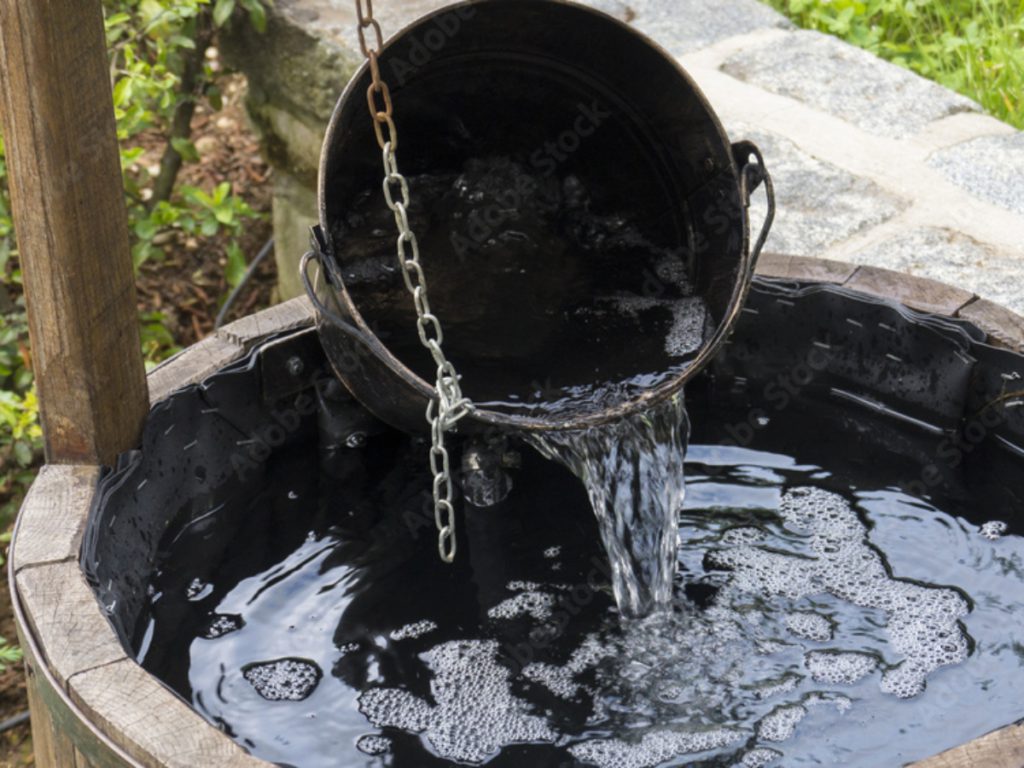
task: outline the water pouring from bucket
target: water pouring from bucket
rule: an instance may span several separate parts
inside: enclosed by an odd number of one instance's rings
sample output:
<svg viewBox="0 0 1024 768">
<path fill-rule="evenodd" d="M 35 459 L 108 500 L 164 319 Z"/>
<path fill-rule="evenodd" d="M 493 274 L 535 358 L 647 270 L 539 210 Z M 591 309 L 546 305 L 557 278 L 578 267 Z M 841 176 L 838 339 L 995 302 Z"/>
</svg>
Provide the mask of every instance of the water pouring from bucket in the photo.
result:
<svg viewBox="0 0 1024 768">
<path fill-rule="evenodd" d="M 363 404 L 386 423 L 414 432 L 431 425 L 435 507 L 442 559 L 455 556 L 454 490 L 445 438 L 450 431 L 469 436 L 496 430 L 524 437 L 544 454 L 568 465 L 587 485 L 613 567 L 613 588 L 623 614 L 644 615 L 670 600 L 677 524 L 684 489 L 682 471 L 688 428 L 682 388 L 709 362 L 726 339 L 742 306 L 775 210 L 771 182 L 758 149 L 748 142 L 730 143 L 702 92 L 672 58 L 629 26 L 595 10 L 557 0 L 482 0 L 454 5 L 419 20 L 385 44 L 369 3 L 357 2 L 366 63 L 342 95 L 327 131 L 320 167 L 319 224 L 302 272 L 318 313 L 320 337 L 337 375 Z M 757 240 L 752 244 L 747 212 L 752 192 L 764 183 L 770 209 Z"/>
</svg>

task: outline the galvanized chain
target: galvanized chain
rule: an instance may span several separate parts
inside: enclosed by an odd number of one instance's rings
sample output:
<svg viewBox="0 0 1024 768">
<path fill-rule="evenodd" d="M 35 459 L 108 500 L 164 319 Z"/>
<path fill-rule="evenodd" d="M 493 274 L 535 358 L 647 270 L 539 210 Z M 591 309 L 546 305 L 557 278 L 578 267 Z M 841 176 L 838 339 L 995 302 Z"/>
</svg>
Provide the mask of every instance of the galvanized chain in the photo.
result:
<svg viewBox="0 0 1024 768">
<path fill-rule="evenodd" d="M 442 560 L 447 563 L 454 562 L 456 551 L 455 518 L 449 453 L 445 445 L 445 433 L 473 410 L 472 402 L 462 394 L 457 372 L 443 352 L 443 332 L 438 317 L 433 314 L 428 300 L 426 279 L 421 265 L 418 240 L 410 225 L 408 215 L 410 200 L 408 180 L 399 172 L 396 154 L 398 135 L 393 118 L 393 107 L 389 88 L 381 75 L 378 56 L 383 46 L 382 29 L 373 14 L 372 0 L 356 0 L 360 46 L 370 66 L 371 78 L 367 99 L 376 136 L 383 153 L 384 180 L 383 189 L 387 206 L 393 212 L 398 232 L 396 248 L 405 284 L 412 296 L 417 315 L 417 329 L 421 343 L 431 354 L 437 366 L 435 396 L 428 405 L 426 417 L 431 427 L 430 469 L 433 475 L 433 498 L 435 522 L 438 532 L 438 548 Z M 370 32 L 374 39 L 367 40 Z"/>
</svg>

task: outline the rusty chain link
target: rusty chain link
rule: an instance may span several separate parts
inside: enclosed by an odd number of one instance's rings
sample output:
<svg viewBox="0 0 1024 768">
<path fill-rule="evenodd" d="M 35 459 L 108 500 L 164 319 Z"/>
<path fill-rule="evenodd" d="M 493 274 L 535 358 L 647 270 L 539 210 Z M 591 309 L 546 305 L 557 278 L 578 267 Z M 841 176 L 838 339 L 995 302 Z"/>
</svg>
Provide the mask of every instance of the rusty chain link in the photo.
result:
<svg viewBox="0 0 1024 768">
<path fill-rule="evenodd" d="M 410 200 L 408 180 L 399 172 L 397 160 L 398 133 L 393 118 L 393 107 L 390 89 L 382 77 L 378 58 L 383 46 L 382 29 L 373 14 L 373 0 L 356 0 L 360 47 L 369 64 L 371 77 L 367 100 L 377 140 L 383 153 L 385 203 L 394 215 L 398 235 L 396 249 L 405 285 L 412 296 L 417 315 L 417 330 L 421 343 L 431 354 L 437 367 L 435 393 L 427 407 L 426 418 L 431 427 L 430 469 L 433 475 L 432 492 L 439 553 L 444 563 L 453 563 L 456 555 L 456 537 L 450 459 L 445 443 L 445 433 L 473 410 L 472 402 L 462 394 L 457 372 L 443 352 L 443 332 L 439 319 L 432 313 L 427 294 L 427 282 L 421 265 L 418 240 L 410 225 L 408 213 Z M 372 31 L 372 40 L 366 39 Z"/>
</svg>

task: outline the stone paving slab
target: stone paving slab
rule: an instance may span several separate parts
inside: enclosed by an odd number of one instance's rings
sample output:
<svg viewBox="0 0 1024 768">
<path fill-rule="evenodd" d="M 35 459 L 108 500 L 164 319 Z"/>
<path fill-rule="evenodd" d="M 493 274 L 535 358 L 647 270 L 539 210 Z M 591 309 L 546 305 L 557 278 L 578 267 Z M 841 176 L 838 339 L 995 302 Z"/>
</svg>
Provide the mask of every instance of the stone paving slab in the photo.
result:
<svg viewBox="0 0 1024 768">
<path fill-rule="evenodd" d="M 980 110 L 976 103 L 898 66 L 891 64 L 835 38 L 814 31 L 799 31 L 785 38 L 740 52 L 726 61 L 722 68 L 727 74 L 767 90 L 799 101 L 846 120 L 869 132 L 894 138 L 901 138 L 916 132 L 932 121 L 954 113 Z"/>
<path fill-rule="evenodd" d="M 726 129 L 731 137 L 749 139 L 759 146 L 775 184 L 777 204 L 776 218 L 766 245 L 766 250 L 801 256 L 818 256 L 829 247 L 891 218 L 907 206 L 907 202 L 884 190 L 871 181 L 854 175 L 811 156 L 786 139 L 776 134 L 753 129 L 742 123 L 729 122 Z M 750 209 L 751 229 L 759 227 L 767 212 L 764 196 L 758 191 Z"/>
<path fill-rule="evenodd" d="M 954 183 L 973 194 L 1024 216 L 1024 131 L 1015 134 L 979 137 L 937 152 L 930 157 L 929 164 L 941 172 Z"/>
<path fill-rule="evenodd" d="M 679 56 L 735 36 L 763 29 L 794 29 L 792 23 L 773 9 L 757 0 L 626 0 L 631 13 L 630 19 L 637 29 L 650 37 L 672 54 Z M 610 4 L 607 0 L 584 0 L 584 4 L 607 11 Z"/>
</svg>

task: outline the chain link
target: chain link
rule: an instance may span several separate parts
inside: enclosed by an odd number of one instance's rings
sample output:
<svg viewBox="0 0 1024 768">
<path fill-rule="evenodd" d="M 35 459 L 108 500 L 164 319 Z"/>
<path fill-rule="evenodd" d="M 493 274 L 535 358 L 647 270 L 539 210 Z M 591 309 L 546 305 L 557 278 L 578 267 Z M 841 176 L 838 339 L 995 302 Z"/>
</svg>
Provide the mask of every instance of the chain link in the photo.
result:
<svg viewBox="0 0 1024 768">
<path fill-rule="evenodd" d="M 462 394 L 457 371 L 443 352 L 443 332 L 439 319 L 431 312 L 426 279 L 421 264 L 418 240 L 409 222 L 410 193 L 407 179 L 400 173 L 397 160 L 398 133 L 393 118 L 393 107 L 390 90 L 381 75 L 378 56 L 383 46 L 382 28 L 374 17 L 372 0 L 356 0 L 360 46 L 370 66 L 371 82 L 367 92 L 367 100 L 377 140 L 381 148 L 384 173 L 383 190 L 386 204 L 394 215 L 397 232 L 396 250 L 405 285 L 412 296 L 417 315 L 417 330 L 421 343 L 430 353 L 436 365 L 435 397 L 427 404 L 426 417 L 431 429 L 430 467 L 433 477 L 432 492 L 440 558 L 447 563 L 453 563 L 456 555 L 456 527 L 453 501 L 454 493 L 449 454 L 445 442 L 445 433 L 473 410 L 472 402 Z M 366 36 L 369 29 L 373 34 L 372 47 Z"/>
</svg>

